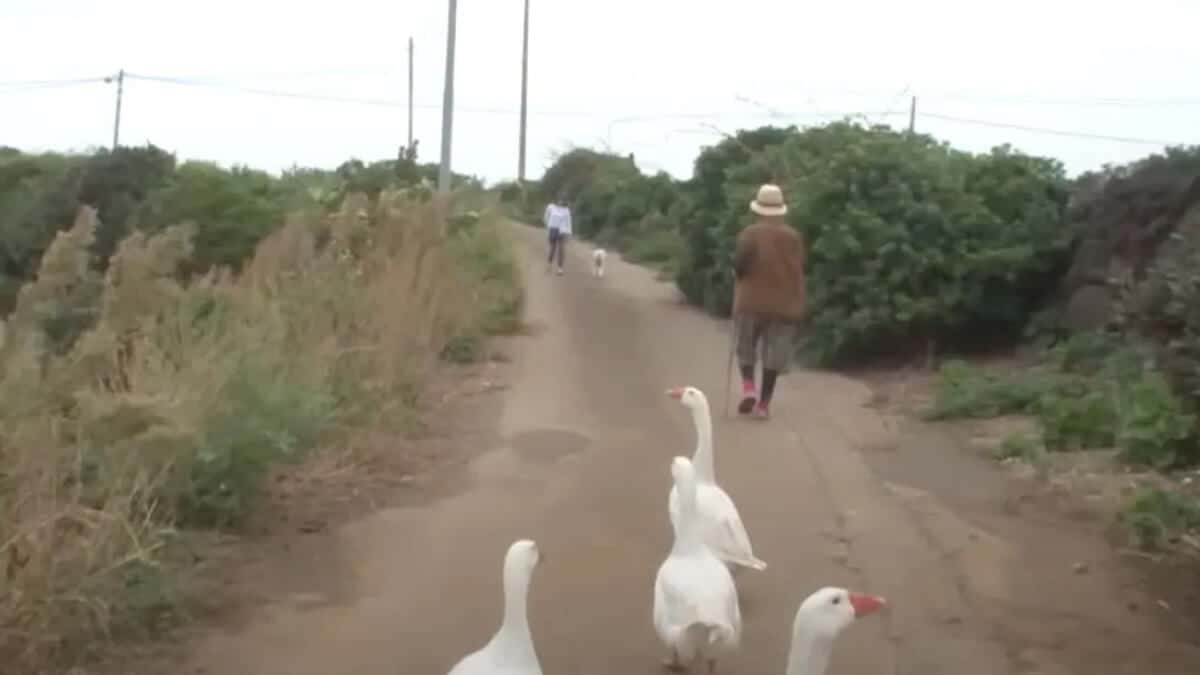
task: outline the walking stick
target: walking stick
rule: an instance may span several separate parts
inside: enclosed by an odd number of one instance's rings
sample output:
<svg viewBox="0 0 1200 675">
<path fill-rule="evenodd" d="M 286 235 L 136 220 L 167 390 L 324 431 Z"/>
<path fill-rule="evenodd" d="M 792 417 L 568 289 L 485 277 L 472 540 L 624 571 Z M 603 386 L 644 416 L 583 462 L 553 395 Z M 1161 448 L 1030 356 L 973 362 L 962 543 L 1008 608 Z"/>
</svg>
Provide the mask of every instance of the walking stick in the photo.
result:
<svg viewBox="0 0 1200 675">
<path fill-rule="evenodd" d="M 723 417 L 728 420 L 729 416 L 731 394 L 730 392 L 731 388 L 730 382 L 732 378 L 733 365 L 734 359 L 737 334 L 735 328 L 734 318 L 731 316 L 730 329 L 729 350 L 725 375 L 725 380 L 724 387 L 725 391 L 723 411 Z"/>
</svg>

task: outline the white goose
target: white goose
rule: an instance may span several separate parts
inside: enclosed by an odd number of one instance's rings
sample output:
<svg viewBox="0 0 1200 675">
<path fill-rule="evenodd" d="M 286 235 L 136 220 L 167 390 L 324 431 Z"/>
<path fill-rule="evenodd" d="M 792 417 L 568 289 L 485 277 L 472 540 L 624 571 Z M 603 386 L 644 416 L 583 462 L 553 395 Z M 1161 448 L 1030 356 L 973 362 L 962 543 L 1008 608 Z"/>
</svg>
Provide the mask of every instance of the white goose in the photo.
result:
<svg viewBox="0 0 1200 675">
<path fill-rule="evenodd" d="M 672 654 L 663 663 L 672 670 L 682 670 L 698 659 L 707 661 L 710 674 L 715 671 L 717 657 L 735 649 L 740 642 L 741 619 L 737 593 L 730 571 L 700 539 L 697 520 L 696 477 L 692 462 L 685 457 L 675 457 L 671 466 L 675 487 L 680 496 L 680 513 L 674 525 L 674 543 L 668 557 L 660 566 L 655 580 L 653 618 L 657 634 Z"/>
<path fill-rule="evenodd" d="M 534 570 L 540 562 L 542 557 L 536 543 L 530 540 L 518 540 L 509 547 L 504 561 L 503 582 L 505 600 L 503 620 L 499 629 L 487 644 L 479 650 L 464 657 L 449 671 L 449 675 L 541 675 L 542 671 L 533 644 L 527 616 L 527 604 L 528 590 Z"/>
<path fill-rule="evenodd" d="M 666 394 L 677 399 L 691 410 L 697 437 L 697 444 L 692 460 L 695 467 L 702 538 L 718 557 L 731 567 L 735 573 L 742 568 L 765 570 L 768 564 L 754 556 L 750 541 L 735 504 L 715 480 L 712 422 L 707 398 L 700 389 L 688 386 L 670 389 Z M 673 488 L 669 496 L 669 511 L 672 523 L 676 523 L 679 508 L 677 491 Z"/>
<path fill-rule="evenodd" d="M 826 587 L 815 592 L 803 601 L 795 615 L 787 664 L 786 675 L 824 675 L 829 663 L 834 642 L 840 633 L 859 618 L 875 612 L 887 603 L 883 598 L 849 591 L 839 588 Z"/>
</svg>

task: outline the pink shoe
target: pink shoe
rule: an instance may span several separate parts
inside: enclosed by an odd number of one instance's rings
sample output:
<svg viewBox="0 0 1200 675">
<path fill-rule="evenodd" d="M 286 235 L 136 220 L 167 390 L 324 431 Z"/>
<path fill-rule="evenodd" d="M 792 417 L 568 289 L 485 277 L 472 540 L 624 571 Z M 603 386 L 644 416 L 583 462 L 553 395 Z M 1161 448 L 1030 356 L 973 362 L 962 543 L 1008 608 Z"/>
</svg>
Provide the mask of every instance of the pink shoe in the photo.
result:
<svg viewBox="0 0 1200 675">
<path fill-rule="evenodd" d="M 756 389 L 753 380 L 743 380 L 743 397 L 738 406 L 738 413 L 744 415 L 751 413 L 757 401 L 756 394 Z"/>
<path fill-rule="evenodd" d="M 754 409 L 754 418 L 764 420 L 769 419 L 770 415 L 769 410 L 769 406 L 764 402 L 759 402 L 758 404 Z"/>
</svg>

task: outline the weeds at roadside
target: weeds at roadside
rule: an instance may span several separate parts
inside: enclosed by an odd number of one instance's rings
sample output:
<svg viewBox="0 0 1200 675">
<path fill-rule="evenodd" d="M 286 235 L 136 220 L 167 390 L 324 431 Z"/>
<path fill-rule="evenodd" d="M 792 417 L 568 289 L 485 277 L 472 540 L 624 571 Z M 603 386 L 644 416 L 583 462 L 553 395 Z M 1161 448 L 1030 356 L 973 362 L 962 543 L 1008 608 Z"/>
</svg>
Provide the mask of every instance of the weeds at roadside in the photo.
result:
<svg viewBox="0 0 1200 675">
<path fill-rule="evenodd" d="M 993 448 L 991 455 L 996 461 L 1005 462 L 1022 462 L 1033 468 L 1038 476 L 1044 478 L 1050 473 L 1050 458 L 1047 450 L 1041 438 L 1024 433 L 1013 433 L 1004 437 L 997 446 Z"/>
<path fill-rule="evenodd" d="M 1126 509 L 1122 517 L 1129 528 L 1134 543 L 1143 550 L 1160 551 L 1188 537 L 1195 543 L 1195 534 L 1200 528 L 1200 499 L 1179 492 L 1156 487 L 1148 487 L 1140 491 Z M 1200 553 L 1199 546 L 1194 553 Z"/>
<path fill-rule="evenodd" d="M 1045 472 L 1048 452 L 1116 448 L 1120 459 L 1130 465 L 1165 471 L 1195 462 L 1198 439 L 1197 418 L 1144 353 L 1122 345 L 1112 336 L 1101 334 L 1079 334 L 1047 351 L 1039 364 L 1022 372 L 990 373 L 957 360 L 943 365 L 935 387 L 935 399 L 925 414 L 927 419 L 979 418 L 1013 414 L 1029 415 L 1038 422 L 1038 437 L 1008 437 L 994 450 L 995 459 L 1025 461 Z M 1167 533 L 1191 527 L 1191 503 L 1171 492 L 1143 492 L 1130 506 L 1125 520 L 1140 543 L 1152 547 Z"/>
<path fill-rule="evenodd" d="M 507 246 L 489 216 L 476 218 L 448 238 L 443 225 L 451 205 L 384 192 L 375 204 L 352 194 L 336 214 L 299 213 L 262 241 L 238 277 L 220 270 L 186 282 L 178 272 L 191 254 L 191 228 L 177 226 L 149 236 L 137 232 L 119 245 L 102 280 L 88 266 L 88 248 L 98 221 L 88 209 L 47 249 L 37 279 L 23 287 L 0 346 L 0 566 L 0 656 L 13 672 L 49 672 L 84 658 L 106 640 L 151 635 L 178 620 L 185 601 L 174 560 L 190 529 L 237 527 L 255 505 L 263 479 L 272 465 L 299 460 L 315 448 L 340 442 L 349 428 L 393 427 L 413 418 L 427 373 L 455 336 L 493 334 L 519 323 L 522 294 Z"/>
<path fill-rule="evenodd" d="M 1124 459 L 1132 464 L 1165 469 L 1183 462 L 1196 442 L 1195 417 L 1143 355 L 1133 349 L 1118 347 L 1106 336 L 1083 334 L 1063 343 L 1046 354 L 1042 362 L 1022 372 L 990 373 L 957 360 L 944 364 L 937 379 L 933 404 L 925 413 L 926 419 L 984 418 L 1010 414 L 1025 414 L 1037 419 L 1045 449 L 1055 451 L 1118 447 Z"/>
<path fill-rule="evenodd" d="M 992 453 L 993 458 L 1001 461 L 1005 460 L 1020 459 L 1032 461 L 1043 452 L 1038 440 L 1026 434 L 1013 433 L 1005 437 Z"/>
<path fill-rule="evenodd" d="M 929 420 L 943 420 L 963 418 L 985 418 L 1011 414 L 1033 413 L 1043 397 L 1062 384 L 1054 375 L 1040 372 L 997 375 L 984 372 L 969 365 L 965 361 L 947 361 L 941 368 L 936 386 L 934 403 L 924 416 Z"/>
<path fill-rule="evenodd" d="M 521 330 L 524 295 L 519 276 L 519 270 L 511 244 L 500 230 L 495 220 L 473 223 L 469 228 L 462 227 L 450 236 L 449 248 L 456 262 L 456 270 L 467 279 L 472 290 L 471 301 L 478 310 L 472 313 L 474 319 L 464 323 L 446 342 L 441 352 L 442 359 L 454 363 L 472 363 L 486 358 L 486 337 L 515 334 Z"/>
</svg>

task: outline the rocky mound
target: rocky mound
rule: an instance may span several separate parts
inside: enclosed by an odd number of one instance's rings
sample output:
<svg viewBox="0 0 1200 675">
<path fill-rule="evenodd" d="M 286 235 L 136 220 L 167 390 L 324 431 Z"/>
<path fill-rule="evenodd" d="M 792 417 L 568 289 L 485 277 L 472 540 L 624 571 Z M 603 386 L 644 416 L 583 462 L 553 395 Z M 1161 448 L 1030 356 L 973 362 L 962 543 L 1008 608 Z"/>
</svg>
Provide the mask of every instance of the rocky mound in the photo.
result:
<svg viewBox="0 0 1200 675">
<path fill-rule="evenodd" d="M 1112 318 L 1117 289 L 1109 281 L 1131 275 L 1136 279 L 1142 278 L 1172 234 L 1184 227 L 1200 227 L 1200 156 L 1195 151 L 1152 158 L 1122 169 L 1086 177 L 1070 209 L 1069 219 L 1080 226 L 1083 234 L 1060 290 L 1063 325 L 1072 330 L 1087 330 L 1103 327 Z"/>
</svg>

